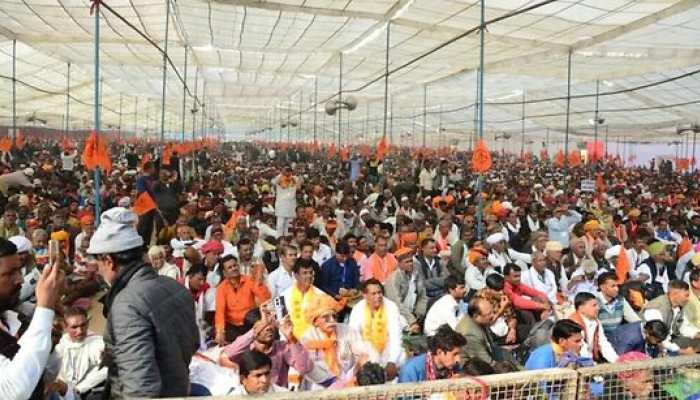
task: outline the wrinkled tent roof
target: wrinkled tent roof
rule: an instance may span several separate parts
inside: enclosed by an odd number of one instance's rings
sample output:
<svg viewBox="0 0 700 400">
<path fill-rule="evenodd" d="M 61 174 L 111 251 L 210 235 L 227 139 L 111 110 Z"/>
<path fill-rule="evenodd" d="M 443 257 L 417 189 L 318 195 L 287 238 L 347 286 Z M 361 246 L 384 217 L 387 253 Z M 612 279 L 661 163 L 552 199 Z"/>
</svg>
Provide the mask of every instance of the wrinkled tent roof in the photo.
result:
<svg viewBox="0 0 700 400">
<path fill-rule="evenodd" d="M 173 0 L 167 53 L 180 74 L 184 76 L 185 52 L 188 48 L 187 86 L 202 99 L 202 81 L 206 82 L 205 107 L 210 119 L 206 128 L 236 134 L 264 131 L 255 137 L 281 137 L 280 121 L 297 120 L 302 109 L 302 121 L 291 130 L 293 140 L 297 131 L 310 135 L 315 115 L 319 138 L 331 139 L 337 132 L 338 120 L 323 113 L 324 101 L 338 93 L 341 52 L 343 67 L 343 89 L 359 101 L 343 127 L 344 141 L 375 140 L 382 128 L 385 52 L 387 23 L 391 20 L 390 71 L 467 31 L 474 32 L 391 74 L 389 82 L 393 138 L 420 144 L 423 122 L 424 93 L 428 112 L 425 120 L 430 144 L 464 139 L 473 132 L 479 45 L 479 2 L 474 0 Z M 524 129 L 533 140 L 543 138 L 548 128 L 552 138 L 560 138 L 566 124 L 567 56 L 572 49 L 572 95 L 594 95 L 598 79 L 601 92 L 622 91 L 684 75 L 680 78 L 638 90 L 600 97 L 600 108 L 610 134 L 644 141 L 673 137 L 677 123 L 696 120 L 700 110 L 700 82 L 693 72 L 700 68 L 700 0 L 560 0 L 490 24 L 485 39 L 485 130 L 490 134 L 522 131 L 522 99 L 526 98 Z M 17 123 L 22 126 L 33 113 L 54 127 L 62 127 L 66 106 L 66 74 L 71 62 L 70 127 L 75 129 L 92 127 L 94 21 L 88 0 L 0 0 L 0 29 L 4 103 L 0 112 L 5 125 L 11 125 L 12 38 L 17 40 Z M 163 59 L 161 53 L 137 32 L 113 14 L 103 8 L 101 30 L 101 68 L 103 80 L 103 126 L 148 133 L 159 131 Z M 106 4 L 158 45 L 164 48 L 166 2 L 150 0 L 105 0 Z M 183 85 L 172 68 L 168 68 L 166 131 L 181 132 Z M 595 95 L 571 100 L 571 129 L 574 134 L 591 135 Z M 487 21 L 539 3 L 531 0 L 487 0 Z M 192 99 L 188 98 L 186 127 L 191 133 Z M 315 82 L 318 89 L 318 106 L 313 106 Z"/>
</svg>

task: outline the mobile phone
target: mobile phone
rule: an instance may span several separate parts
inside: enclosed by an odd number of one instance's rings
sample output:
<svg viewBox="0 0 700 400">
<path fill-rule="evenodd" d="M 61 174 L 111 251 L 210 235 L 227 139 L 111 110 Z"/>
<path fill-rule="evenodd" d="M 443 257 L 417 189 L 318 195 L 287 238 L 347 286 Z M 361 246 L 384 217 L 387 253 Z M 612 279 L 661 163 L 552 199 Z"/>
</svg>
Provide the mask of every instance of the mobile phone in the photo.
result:
<svg viewBox="0 0 700 400">
<path fill-rule="evenodd" d="M 274 313 L 275 318 L 277 321 L 281 321 L 288 315 L 288 311 L 286 308 L 284 296 L 278 296 L 273 299 L 272 305 Z"/>
<path fill-rule="evenodd" d="M 49 261 L 48 265 L 52 266 L 59 260 L 60 256 L 60 246 L 59 241 L 55 240 L 49 240 L 48 245 L 48 249 Z"/>
</svg>

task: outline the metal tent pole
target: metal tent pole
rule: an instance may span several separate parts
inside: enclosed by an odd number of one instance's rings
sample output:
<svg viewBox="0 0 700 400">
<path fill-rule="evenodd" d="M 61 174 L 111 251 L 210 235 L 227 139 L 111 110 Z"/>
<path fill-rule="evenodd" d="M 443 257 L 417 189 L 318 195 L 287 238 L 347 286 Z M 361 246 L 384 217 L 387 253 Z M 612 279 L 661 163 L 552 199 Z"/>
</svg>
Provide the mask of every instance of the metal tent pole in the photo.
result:
<svg viewBox="0 0 700 400">
<path fill-rule="evenodd" d="M 121 141 L 121 134 L 122 116 L 123 112 L 122 114 L 123 107 L 122 109 L 123 103 L 123 95 L 121 92 L 120 95 L 119 108 L 118 127 L 118 136 Z"/>
<path fill-rule="evenodd" d="M 318 78 L 316 75 L 314 78 L 314 89 L 313 112 L 313 140 L 315 144 L 317 141 L 317 115 L 318 91 Z"/>
<path fill-rule="evenodd" d="M 478 127 L 479 139 L 483 141 L 483 127 L 484 123 L 483 118 L 483 113 L 484 105 L 483 101 L 484 93 L 484 58 L 485 24 L 485 0 L 480 0 L 480 57 L 478 73 Z M 483 226 L 483 215 L 484 201 L 483 196 L 479 195 L 478 198 L 477 223 L 477 238 L 482 240 Z M 478 194 L 482 193 L 483 181 L 483 173 L 479 173 L 477 180 L 477 188 L 476 193 Z"/>
<path fill-rule="evenodd" d="M 181 134 L 181 141 L 184 142 L 185 140 L 185 135 L 186 113 L 187 88 L 188 59 L 188 53 L 187 46 L 185 46 L 184 50 L 184 69 L 183 90 L 182 111 Z"/>
<path fill-rule="evenodd" d="M 480 75 L 480 68 L 477 68 L 476 74 L 477 80 L 475 97 L 474 106 L 474 125 L 472 133 L 470 135 L 469 151 L 473 150 L 475 137 L 478 131 L 479 117 L 479 108 L 480 110 L 479 101 L 479 96 L 481 80 Z"/>
<path fill-rule="evenodd" d="M 594 152 L 597 152 L 598 131 L 599 117 L 599 80 L 596 80 L 596 95 L 595 108 L 594 131 Z M 596 160 L 596 164 L 597 166 L 597 162 Z"/>
<path fill-rule="evenodd" d="M 296 141 L 303 142 L 302 131 L 302 127 L 303 105 L 303 96 L 304 92 L 303 89 L 303 85 L 300 90 L 299 111 L 299 119 L 297 127 L 298 140 Z"/>
<path fill-rule="evenodd" d="M 16 39 L 13 39 L 12 44 L 12 132 L 11 136 L 13 143 L 16 135 L 17 126 L 16 103 Z"/>
<path fill-rule="evenodd" d="M 99 2 L 97 2 L 94 11 L 94 21 L 95 25 L 94 32 L 94 126 L 95 132 L 99 139 L 101 127 L 100 112 L 100 93 L 101 89 L 100 66 L 100 7 Z M 98 166 L 94 172 L 94 187 L 95 217 L 96 225 L 100 225 L 101 205 L 100 191 L 101 185 L 101 172 Z"/>
<path fill-rule="evenodd" d="M 196 117 L 198 109 L 197 108 L 197 104 L 198 76 L 199 75 L 198 70 L 198 66 L 196 66 L 195 73 L 194 96 L 193 100 L 192 113 L 192 141 L 195 142 L 196 121 Z M 193 157 L 193 168 L 196 168 L 195 163 L 195 157 Z"/>
<path fill-rule="evenodd" d="M 572 53 L 571 48 L 568 53 L 567 91 L 566 119 L 565 144 L 565 166 L 568 170 L 569 162 L 568 164 L 569 146 L 570 115 L 571 91 L 571 75 Z"/>
<path fill-rule="evenodd" d="M 607 125 L 605 128 L 605 157 L 607 163 L 608 155 L 608 135 L 609 131 Z"/>
<path fill-rule="evenodd" d="M 138 96 L 136 96 L 135 99 L 135 105 L 133 131 L 134 137 L 136 137 L 137 130 L 138 124 Z"/>
<path fill-rule="evenodd" d="M 70 86 L 71 70 L 71 63 L 67 63 L 67 73 L 66 104 L 66 108 L 65 129 L 66 135 L 69 130 L 70 128 L 70 92 L 71 84 Z"/>
<path fill-rule="evenodd" d="M 169 28 L 170 10 L 170 0 L 166 0 L 166 10 L 165 33 L 165 38 L 163 58 L 162 88 L 161 109 L 161 123 L 160 138 L 161 142 L 164 141 L 165 125 L 165 108 L 167 85 L 167 61 Z"/>
<path fill-rule="evenodd" d="M 390 143 L 394 144 L 393 140 L 394 110 L 394 98 L 392 95 L 390 105 L 390 116 L 389 125 Z"/>
<path fill-rule="evenodd" d="M 382 138 L 385 138 L 387 133 L 388 107 L 389 72 L 390 48 L 390 41 L 391 21 L 388 21 L 386 29 L 386 36 L 385 59 L 385 68 L 384 91 L 384 106 L 383 125 L 383 129 Z"/>
<path fill-rule="evenodd" d="M 339 59 L 339 82 L 338 103 L 339 107 L 338 107 L 337 111 L 338 117 L 338 150 L 340 149 L 341 143 L 342 119 L 341 113 L 342 107 L 339 106 L 343 103 L 342 102 L 343 74 L 343 54 L 344 53 L 340 52 Z"/>
<path fill-rule="evenodd" d="M 426 148 L 426 142 L 427 120 L 427 85 L 424 85 L 423 88 L 423 128 L 422 147 Z"/>
<path fill-rule="evenodd" d="M 523 92 L 522 103 L 521 124 L 521 144 L 520 155 L 521 159 L 524 155 L 525 143 L 525 111 L 526 95 L 524 90 Z"/>
<path fill-rule="evenodd" d="M 692 167 L 694 172 L 697 168 L 696 167 L 697 162 L 696 157 L 696 141 L 697 129 L 693 129 L 693 149 L 692 147 L 693 165 Z"/>
</svg>

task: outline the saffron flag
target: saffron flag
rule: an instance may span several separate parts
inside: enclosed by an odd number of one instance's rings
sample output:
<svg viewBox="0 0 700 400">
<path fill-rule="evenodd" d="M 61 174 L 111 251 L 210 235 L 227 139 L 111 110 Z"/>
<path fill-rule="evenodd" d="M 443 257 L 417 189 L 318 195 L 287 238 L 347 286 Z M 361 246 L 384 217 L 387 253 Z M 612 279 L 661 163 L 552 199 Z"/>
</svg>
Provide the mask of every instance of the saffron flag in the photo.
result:
<svg viewBox="0 0 700 400">
<path fill-rule="evenodd" d="M 626 250 L 624 245 L 620 245 L 620 249 L 615 267 L 617 279 L 620 284 L 626 281 L 630 268 L 629 258 L 628 258 Z"/>
<path fill-rule="evenodd" d="M 8 137 L 4 137 L 6 138 L 0 139 L 0 150 L 4 152 L 8 153 L 11 151 L 12 145 L 12 140 Z"/>
<path fill-rule="evenodd" d="M 568 159 L 570 167 L 576 167 L 580 166 L 582 161 L 581 158 L 581 154 L 579 150 L 573 150 L 569 155 Z"/>
<path fill-rule="evenodd" d="M 148 192 L 145 191 L 139 194 L 134 203 L 132 208 L 135 213 L 140 216 L 145 214 L 152 210 L 156 209 L 157 205 Z"/>
<path fill-rule="evenodd" d="M 382 160 L 383 160 L 385 156 L 388 152 L 388 145 L 386 140 L 386 136 L 384 134 L 380 140 L 377 146 L 376 153 L 377 159 Z"/>
<path fill-rule="evenodd" d="M 486 144 L 486 143 L 482 138 L 477 144 L 474 150 L 472 157 L 472 170 L 479 172 L 486 172 L 491 168 L 492 164 L 491 156 Z"/>
<path fill-rule="evenodd" d="M 562 150 L 559 150 L 556 155 L 554 161 L 555 165 L 560 168 L 563 168 L 565 165 L 565 156 Z"/>
</svg>

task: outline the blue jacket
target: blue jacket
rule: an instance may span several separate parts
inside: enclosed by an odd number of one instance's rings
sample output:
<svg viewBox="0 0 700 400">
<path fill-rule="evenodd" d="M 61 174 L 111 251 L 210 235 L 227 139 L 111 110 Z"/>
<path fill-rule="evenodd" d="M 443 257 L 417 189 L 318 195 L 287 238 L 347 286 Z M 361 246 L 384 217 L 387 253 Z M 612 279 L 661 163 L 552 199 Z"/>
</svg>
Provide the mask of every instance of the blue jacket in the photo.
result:
<svg viewBox="0 0 700 400">
<path fill-rule="evenodd" d="M 426 371 L 425 367 L 426 361 L 426 354 L 422 354 L 409 359 L 401 368 L 399 374 L 399 383 L 410 382 L 421 382 L 426 380 Z"/>
<path fill-rule="evenodd" d="M 658 347 L 648 346 L 642 332 L 642 321 L 638 321 L 633 323 L 622 324 L 609 339 L 611 344 L 617 353 L 621 355 L 631 351 L 635 351 L 644 353 L 653 358 L 659 357 L 659 351 Z"/>
<path fill-rule="evenodd" d="M 332 296 L 338 296 L 340 288 L 350 289 L 354 289 L 358 288 L 360 281 L 360 271 L 356 261 L 352 258 L 347 258 L 343 268 L 334 256 L 322 264 L 316 286 L 320 289 Z"/>
<path fill-rule="evenodd" d="M 529 356 L 525 364 L 525 370 L 535 370 L 553 368 L 557 366 L 556 358 L 551 343 L 549 343 L 539 347 L 532 352 Z"/>
</svg>

